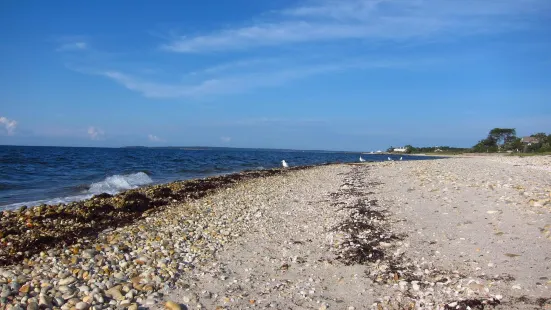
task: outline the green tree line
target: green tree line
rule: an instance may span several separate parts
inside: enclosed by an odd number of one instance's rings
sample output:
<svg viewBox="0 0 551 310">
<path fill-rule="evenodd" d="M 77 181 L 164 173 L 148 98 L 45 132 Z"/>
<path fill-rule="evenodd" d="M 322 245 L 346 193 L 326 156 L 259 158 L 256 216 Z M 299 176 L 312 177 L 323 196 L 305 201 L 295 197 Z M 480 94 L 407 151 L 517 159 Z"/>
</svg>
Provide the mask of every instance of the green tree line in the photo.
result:
<svg viewBox="0 0 551 310">
<path fill-rule="evenodd" d="M 527 141 L 523 141 L 522 138 L 516 136 L 516 130 L 513 128 L 494 128 L 489 132 L 487 137 L 479 141 L 472 149 L 473 152 L 498 152 L 506 151 L 530 153 L 541 152 L 551 152 L 551 134 L 541 133 L 532 134 L 528 137 L 534 138 Z"/>
<path fill-rule="evenodd" d="M 471 148 L 460 148 L 447 146 L 425 147 L 415 147 L 411 145 L 406 145 L 405 148 L 407 154 L 416 153 L 436 153 L 440 152 L 447 153 L 476 152 L 480 153 L 503 152 L 519 152 L 530 153 L 551 152 L 551 134 L 547 134 L 542 132 L 530 135 L 531 139 L 524 140 L 521 138 L 516 136 L 516 129 L 512 128 L 494 128 L 488 133 L 487 137 L 481 140 Z M 394 147 L 390 147 L 386 152 L 393 152 Z"/>
</svg>

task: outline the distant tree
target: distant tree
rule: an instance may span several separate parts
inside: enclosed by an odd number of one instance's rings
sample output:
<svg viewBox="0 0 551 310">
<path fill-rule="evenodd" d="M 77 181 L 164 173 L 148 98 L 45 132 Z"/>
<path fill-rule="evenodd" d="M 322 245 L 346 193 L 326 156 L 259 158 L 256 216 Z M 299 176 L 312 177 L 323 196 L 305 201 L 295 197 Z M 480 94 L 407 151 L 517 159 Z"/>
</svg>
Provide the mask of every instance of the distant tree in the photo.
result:
<svg viewBox="0 0 551 310">
<path fill-rule="evenodd" d="M 485 152 L 486 150 L 484 146 L 484 140 L 480 140 L 477 144 L 472 147 L 472 151 L 475 152 L 479 153 L 481 152 Z"/>
<path fill-rule="evenodd" d="M 536 143 L 522 143 L 522 140 L 516 136 L 516 130 L 513 128 L 493 128 L 488 134 L 487 138 L 479 141 L 476 145 L 471 148 L 471 151 L 476 152 L 496 152 L 500 150 L 531 152 L 551 152 L 551 134 L 541 133 L 532 134 L 531 137 L 537 138 L 538 142 Z"/>
<path fill-rule="evenodd" d="M 506 150 L 519 151 L 523 149 L 523 143 L 521 142 L 521 138 L 515 138 L 514 140 L 509 142 L 510 143 L 506 143 L 504 147 L 505 149 Z"/>
<path fill-rule="evenodd" d="M 547 142 L 546 142 L 544 143 L 543 143 L 539 150 L 541 152 L 551 152 L 551 143 Z"/>
<path fill-rule="evenodd" d="M 528 153 L 539 152 L 543 144 L 537 143 L 526 144 L 524 152 Z"/>
<path fill-rule="evenodd" d="M 407 145 L 405 146 L 406 152 L 407 154 L 416 153 L 417 151 L 417 149 L 411 145 Z"/>
<path fill-rule="evenodd" d="M 539 143 L 543 143 L 547 142 L 547 138 L 548 138 L 546 134 L 542 132 L 543 133 L 537 133 L 530 136 L 536 138 L 539 140 Z"/>
<path fill-rule="evenodd" d="M 476 152 L 496 152 L 498 149 L 497 140 L 494 136 L 490 135 L 485 139 L 481 140 L 473 147 L 473 151 Z"/>
<path fill-rule="evenodd" d="M 489 132 L 488 137 L 495 141 L 498 147 L 503 147 L 505 144 L 510 143 L 516 139 L 516 130 L 513 128 L 494 128 Z"/>
<path fill-rule="evenodd" d="M 391 146 L 386 150 L 388 153 L 393 152 L 394 148 L 395 147 Z"/>
</svg>

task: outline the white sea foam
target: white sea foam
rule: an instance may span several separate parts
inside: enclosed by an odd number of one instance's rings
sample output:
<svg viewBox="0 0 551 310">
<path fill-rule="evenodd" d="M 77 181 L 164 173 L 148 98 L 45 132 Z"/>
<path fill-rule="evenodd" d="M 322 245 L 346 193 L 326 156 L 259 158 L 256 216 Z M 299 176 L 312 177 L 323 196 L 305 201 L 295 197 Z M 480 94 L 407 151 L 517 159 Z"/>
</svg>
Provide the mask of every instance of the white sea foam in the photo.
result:
<svg viewBox="0 0 551 310">
<path fill-rule="evenodd" d="M 116 175 L 110 176 L 99 182 L 93 183 L 90 185 L 89 189 L 85 190 L 79 195 L 49 199 L 38 200 L 11 204 L 10 205 L 0 206 L 0 210 L 16 209 L 22 206 L 34 206 L 42 204 L 52 205 L 77 201 L 88 199 L 95 195 L 103 193 L 115 194 L 122 191 L 135 188 L 152 183 L 153 181 L 146 173 L 142 172 L 125 175 Z"/>
<path fill-rule="evenodd" d="M 103 180 L 99 182 L 93 183 L 87 191 L 87 193 L 95 195 L 96 194 L 106 193 L 113 194 L 126 190 L 136 188 L 153 182 L 151 178 L 147 174 L 143 172 L 139 172 L 134 174 L 124 175 L 116 175 L 110 176 Z"/>
</svg>

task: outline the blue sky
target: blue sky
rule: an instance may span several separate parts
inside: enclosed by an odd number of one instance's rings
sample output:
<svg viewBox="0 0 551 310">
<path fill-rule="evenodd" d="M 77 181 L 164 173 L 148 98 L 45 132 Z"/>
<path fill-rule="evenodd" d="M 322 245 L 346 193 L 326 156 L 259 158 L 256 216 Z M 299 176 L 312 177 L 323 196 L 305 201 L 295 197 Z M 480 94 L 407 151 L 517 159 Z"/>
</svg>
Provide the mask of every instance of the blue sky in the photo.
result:
<svg viewBox="0 0 551 310">
<path fill-rule="evenodd" d="M 374 150 L 403 144 L 472 146 L 493 127 L 515 127 L 519 135 L 551 130 L 551 2 L 547 0 L 380 0 L 259 1 L 255 0 L 213 1 L 2 1 L 0 9 L 0 144 L 83 146 L 166 145 L 190 145 L 348 150 Z"/>
</svg>

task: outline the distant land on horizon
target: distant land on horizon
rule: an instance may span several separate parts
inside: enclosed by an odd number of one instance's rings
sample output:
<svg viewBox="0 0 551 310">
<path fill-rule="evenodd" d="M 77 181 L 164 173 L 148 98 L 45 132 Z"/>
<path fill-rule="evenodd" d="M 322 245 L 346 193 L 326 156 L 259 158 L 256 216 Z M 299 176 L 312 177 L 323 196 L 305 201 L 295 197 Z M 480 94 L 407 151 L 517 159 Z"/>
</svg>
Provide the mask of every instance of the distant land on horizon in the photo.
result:
<svg viewBox="0 0 551 310">
<path fill-rule="evenodd" d="M 112 146 L 114 147 L 106 146 L 67 146 L 45 145 L 20 145 L 4 144 L 0 144 L 0 147 L 36 147 L 45 148 L 49 147 L 58 148 L 96 148 L 119 149 L 172 149 L 195 150 L 249 150 L 272 151 L 282 151 L 305 152 L 317 152 L 340 153 L 364 153 L 369 151 L 364 150 L 360 151 L 340 150 L 332 150 L 310 149 L 297 149 L 273 148 L 239 147 L 227 147 L 205 146 Z"/>
<path fill-rule="evenodd" d="M 261 151 L 286 152 L 303 152 L 326 153 L 337 153 L 360 154 L 372 155 L 383 154 L 389 154 L 389 152 L 385 149 L 381 151 L 377 150 L 377 153 L 374 149 L 370 150 L 334 150 L 312 149 L 298 149 L 278 148 L 234 147 L 203 146 L 142 146 L 138 145 L 132 146 L 117 146 L 113 147 L 105 146 L 78 146 L 34 145 L 18 145 L 0 144 L 0 147 L 25 147 L 48 148 L 83 148 L 116 149 L 171 149 L 176 150 L 199 151 L 204 150 L 221 151 L 225 150 L 230 151 L 248 151 L 252 150 Z M 411 154 L 403 154 L 406 155 L 414 155 L 418 153 L 413 153 Z M 459 149 L 469 149 L 467 148 L 456 148 Z"/>
<path fill-rule="evenodd" d="M 234 147 L 221 147 L 199 146 L 139 146 L 124 146 L 119 148 L 136 149 L 171 149 L 194 150 L 250 150 L 271 151 L 275 151 L 284 152 L 288 151 L 299 152 L 319 152 L 342 153 L 361 153 L 366 151 L 345 151 L 323 150 L 314 150 L 292 149 L 266 148 L 256 148 L 252 147 L 248 148 Z"/>
</svg>

